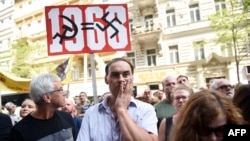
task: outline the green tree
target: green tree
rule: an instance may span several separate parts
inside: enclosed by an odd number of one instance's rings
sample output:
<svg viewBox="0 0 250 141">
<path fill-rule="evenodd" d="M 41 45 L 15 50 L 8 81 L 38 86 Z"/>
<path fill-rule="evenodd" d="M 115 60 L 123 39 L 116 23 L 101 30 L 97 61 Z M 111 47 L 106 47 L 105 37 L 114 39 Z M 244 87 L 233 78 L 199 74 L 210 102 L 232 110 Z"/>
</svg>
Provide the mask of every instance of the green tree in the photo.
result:
<svg viewBox="0 0 250 141">
<path fill-rule="evenodd" d="M 30 55 L 32 51 L 31 48 L 32 48 L 27 42 L 25 39 L 20 39 L 16 41 L 12 44 L 12 54 L 13 58 L 12 69 L 12 73 L 20 77 L 26 78 L 30 78 L 31 77 L 30 75 L 31 65 L 28 63 L 27 63 L 29 59 L 32 60 L 29 56 Z"/>
<path fill-rule="evenodd" d="M 55 69 L 56 65 L 53 63 L 47 63 L 36 65 L 35 62 L 35 58 L 43 56 L 45 56 L 44 53 L 46 52 L 46 48 L 43 46 L 37 44 L 35 45 L 30 45 L 25 38 L 15 41 L 12 45 L 12 54 L 13 58 L 12 69 L 12 74 L 13 72 L 16 76 L 24 78 L 31 78 L 35 75 L 39 73 L 49 72 L 53 69 Z"/>
<path fill-rule="evenodd" d="M 245 9 L 246 13 L 248 11 L 249 13 L 250 9 L 250 1 L 248 0 L 243 0 L 244 11 Z"/>
<path fill-rule="evenodd" d="M 223 10 L 219 10 L 214 14 L 209 17 L 210 23 L 213 28 L 217 33 L 216 43 L 220 44 L 222 48 L 233 48 L 234 58 L 236 65 L 236 70 L 238 83 L 240 83 L 239 70 L 239 64 L 242 59 L 246 56 L 248 55 L 248 25 L 247 21 L 248 23 L 247 17 L 248 19 L 249 14 L 244 8 L 243 3 L 239 3 L 241 2 L 237 0 L 229 0 L 225 2 L 224 0 L 216 0 L 215 3 L 218 4 L 225 4 L 226 9 L 225 7 Z"/>
</svg>

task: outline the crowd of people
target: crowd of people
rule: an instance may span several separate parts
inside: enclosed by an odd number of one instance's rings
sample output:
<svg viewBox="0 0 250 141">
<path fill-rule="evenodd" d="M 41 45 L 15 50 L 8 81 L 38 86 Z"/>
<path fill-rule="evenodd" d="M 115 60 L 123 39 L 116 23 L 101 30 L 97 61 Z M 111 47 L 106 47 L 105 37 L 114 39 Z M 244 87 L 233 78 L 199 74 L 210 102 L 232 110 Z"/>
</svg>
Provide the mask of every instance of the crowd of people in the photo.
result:
<svg viewBox="0 0 250 141">
<path fill-rule="evenodd" d="M 93 104 L 89 101 L 86 92 L 81 92 L 72 99 L 67 98 L 68 91 L 64 90 L 59 77 L 53 74 L 41 74 L 33 78 L 30 84 L 30 99 L 25 99 L 22 104 L 20 110 L 16 110 L 16 105 L 11 102 L 5 104 L 8 114 L 0 113 L 0 140 L 13 141 L 27 141 L 40 140 L 53 141 L 57 140 L 64 141 L 149 141 L 219 141 L 223 140 L 224 134 L 224 127 L 229 124 L 238 125 L 246 125 L 250 123 L 250 112 L 248 107 L 250 106 L 250 84 L 240 84 L 236 87 L 230 83 L 227 79 L 214 79 L 208 88 L 197 89 L 192 87 L 187 75 L 171 76 L 166 76 L 162 81 L 162 90 L 158 90 L 154 92 L 146 88 L 142 95 L 135 97 L 133 95 L 133 83 L 134 67 L 126 58 L 115 58 L 108 63 L 105 68 L 105 82 L 109 87 L 110 92 L 105 92 L 100 98 L 99 103 Z"/>
</svg>

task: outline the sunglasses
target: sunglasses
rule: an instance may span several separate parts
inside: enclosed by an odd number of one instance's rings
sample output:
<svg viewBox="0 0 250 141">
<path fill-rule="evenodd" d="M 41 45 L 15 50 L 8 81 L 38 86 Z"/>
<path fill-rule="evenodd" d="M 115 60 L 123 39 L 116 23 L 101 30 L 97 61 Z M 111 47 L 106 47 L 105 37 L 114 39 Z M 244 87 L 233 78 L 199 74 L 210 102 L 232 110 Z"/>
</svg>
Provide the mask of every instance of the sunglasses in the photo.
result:
<svg viewBox="0 0 250 141">
<path fill-rule="evenodd" d="M 227 89 L 228 87 L 232 89 L 233 88 L 235 87 L 232 85 L 222 85 L 217 88 L 219 89 Z"/>
<path fill-rule="evenodd" d="M 211 135 L 212 131 L 217 137 L 223 137 L 224 133 L 224 126 L 226 125 L 221 125 L 223 126 L 219 126 L 215 128 L 202 128 L 198 131 L 200 136 L 207 136 Z"/>
</svg>

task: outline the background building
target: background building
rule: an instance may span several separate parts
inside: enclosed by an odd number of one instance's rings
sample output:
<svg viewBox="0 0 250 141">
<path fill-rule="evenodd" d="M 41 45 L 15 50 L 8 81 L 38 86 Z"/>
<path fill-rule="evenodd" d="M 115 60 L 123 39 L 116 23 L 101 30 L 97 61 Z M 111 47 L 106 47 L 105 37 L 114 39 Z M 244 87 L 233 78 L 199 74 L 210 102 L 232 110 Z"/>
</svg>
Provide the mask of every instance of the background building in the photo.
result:
<svg viewBox="0 0 250 141">
<path fill-rule="evenodd" d="M 31 44 L 37 44 L 44 46 L 44 50 L 35 54 L 36 59 L 31 61 L 32 64 L 39 65 L 49 62 L 53 62 L 59 64 L 69 57 L 69 55 L 51 56 L 47 56 L 46 33 L 44 7 L 48 5 L 55 5 L 113 3 L 128 3 L 131 35 L 132 50 L 127 52 L 118 52 L 96 53 L 95 59 L 97 94 L 100 95 L 104 92 L 108 91 L 108 87 L 104 82 L 104 69 L 106 63 L 115 57 L 127 56 L 135 66 L 134 85 L 134 93 L 140 95 L 146 89 L 157 90 L 162 88 L 161 83 L 163 76 L 184 74 L 188 76 L 193 86 L 197 88 L 208 85 L 209 81 L 214 78 L 227 78 L 233 83 L 237 83 L 236 70 L 232 49 L 233 48 L 225 49 L 213 42 L 207 42 L 216 38 L 216 32 L 209 26 L 208 16 L 226 7 L 225 2 L 214 0 L 125 0 L 121 1 L 113 0 L 44 0 L 2 0 L 0 3 L 0 61 L 0 70 L 10 71 L 11 63 L 10 48 L 8 43 L 19 38 L 25 38 Z M 89 96 L 93 95 L 91 67 L 89 54 L 79 54 L 74 56 L 72 63 L 72 71 L 69 86 L 71 96 L 78 95 L 80 91 L 85 91 Z M 240 78 L 242 83 L 248 83 L 250 72 L 250 62 L 249 57 L 246 57 L 240 64 Z"/>
</svg>

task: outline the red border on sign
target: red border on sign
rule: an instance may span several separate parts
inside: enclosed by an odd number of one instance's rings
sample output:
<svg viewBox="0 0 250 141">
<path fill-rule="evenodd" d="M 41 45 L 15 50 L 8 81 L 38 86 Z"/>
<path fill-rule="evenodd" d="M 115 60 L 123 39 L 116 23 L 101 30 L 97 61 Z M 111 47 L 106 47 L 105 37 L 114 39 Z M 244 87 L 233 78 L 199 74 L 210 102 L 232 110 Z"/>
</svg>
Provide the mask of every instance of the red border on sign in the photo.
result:
<svg viewBox="0 0 250 141">
<path fill-rule="evenodd" d="M 53 6 L 49 6 L 45 7 L 46 28 L 47 34 L 47 39 L 48 55 L 76 54 L 89 53 L 102 52 L 123 51 L 127 51 L 131 50 L 130 36 L 127 4 L 100 4 L 98 5 L 67 5 Z M 97 30 L 101 31 L 96 26 L 96 24 L 94 25 L 95 29 L 93 30 L 94 34 L 94 37 L 89 37 L 87 30 L 82 30 L 78 28 L 78 34 L 82 34 L 83 39 L 75 37 L 65 39 L 64 38 L 60 44 L 59 41 L 55 41 L 56 38 L 61 39 L 60 37 L 52 38 L 56 35 L 51 32 L 56 31 L 53 27 L 57 27 L 60 31 L 55 32 L 62 36 L 66 29 L 61 28 L 65 25 L 63 18 L 59 17 L 59 15 L 63 15 L 64 10 L 68 8 L 73 8 L 80 9 L 82 13 L 80 17 L 76 17 L 74 14 L 68 17 L 71 21 L 75 22 L 75 18 L 81 18 L 86 21 L 88 17 L 93 18 L 95 23 L 101 23 L 105 27 L 108 23 L 101 18 L 96 16 L 97 14 L 91 16 L 85 15 L 86 9 L 92 7 L 97 7 L 101 9 L 103 14 L 106 14 L 105 11 L 107 8 L 114 7 L 120 7 L 124 8 L 124 14 L 123 11 L 119 11 L 120 13 L 124 15 L 125 20 L 120 26 L 124 27 L 123 31 L 127 35 L 120 34 L 116 34 L 114 37 L 117 42 L 123 42 L 128 44 L 113 47 L 109 44 L 108 33 L 107 29 L 103 30 L 105 40 L 98 40 Z M 98 50 L 92 49 L 95 47 L 88 46 L 88 41 L 93 38 L 97 42 L 105 42 L 101 50 L 99 48 Z M 77 44 L 78 40 L 80 43 L 82 39 L 84 42 L 83 47 L 77 50 L 72 46 L 70 51 L 69 47 L 66 47 L 66 42 L 70 41 Z M 119 19 L 119 13 L 115 11 L 115 12 L 110 11 L 111 15 Z M 68 25 L 74 33 L 75 29 L 67 23 L 67 27 Z M 52 10 L 54 13 L 50 15 L 49 14 Z M 59 10 L 57 13 L 53 11 Z M 77 25 L 82 24 L 80 23 L 76 23 Z M 52 50 L 52 45 L 54 42 L 53 48 Z M 108 28 L 112 28 L 110 25 Z M 116 21 L 116 26 L 118 23 Z M 119 30 L 121 29 L 117 28 L 119 32 Z M 108 31 L 112 31 L 112 29 Z M 99 12 L 101 11 L 96 11 Z"/>
</svg>

